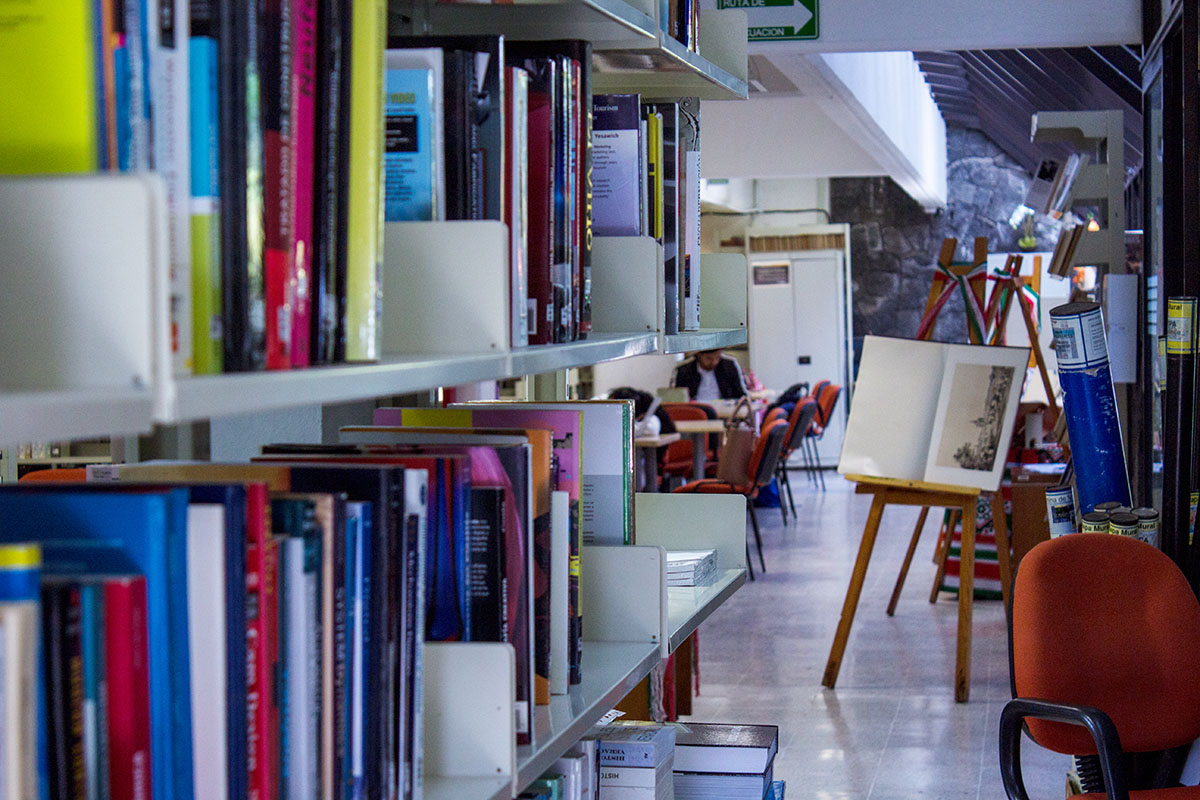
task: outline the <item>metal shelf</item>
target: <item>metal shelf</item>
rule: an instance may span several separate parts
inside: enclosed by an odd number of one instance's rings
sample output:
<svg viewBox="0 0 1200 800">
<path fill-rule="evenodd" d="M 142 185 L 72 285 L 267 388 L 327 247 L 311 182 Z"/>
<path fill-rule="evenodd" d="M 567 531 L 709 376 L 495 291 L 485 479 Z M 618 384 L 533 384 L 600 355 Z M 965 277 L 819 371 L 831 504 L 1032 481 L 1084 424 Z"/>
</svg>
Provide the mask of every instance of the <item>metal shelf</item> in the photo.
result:
<svg viewBox="0 0 1200 800">
<path fill-rule="evenodd" d="M 517 39 L 583 39 L 593 42 L 598 47 L 643 47 L 653 44 L 657 38 L 653 7 L 641 8 L 624 0 L 519 0 L 508 4 L 438 4 L 429 9 L 429 21 L 432 28 L 440 33 L 469 34 L 500 34 Z"/>
<path fill-rule="evenodd" d="M 163 396 L 158 417 L 160 422 L 176 422 L 258 412 L 303 405 L 333 403 L 412 392 L 431 388 L 547 372 L 655 352 L 658 338 L 653 333 L 630 334 L 595 334 L 587 340 L 566 344 L 536 346 L 503 352 L 462 355 L 436 355 L 397 357 L 379 363 L 338 365 L 294 370 L 185 377 L 172 380 Z"/>
<path fill-rule="evenodd" d="M 720 348 L 743 344 L 747 343 L 747 332 L 745 328 L 716 328 L 663 336 L 660 351 L 668 354 Z"/>
<path fill-rule="evenodd" d="M 672 652 L 696 630 L 700 624 L 706 619 L 747 581 L 747 571 L 742 569 L 719 570 L 715 581 L 710 585 L 698 587 L 668 587 L 669 648 Z"/>
<path fill-rule="evenodd" d="M 82 439 L 90 437 L 141 433 L 150 431 L 154 398 L 149 390 L 86 389 L 80 388 L 67 390 L 14 392 L 0 392 L 0 443 L 11 444 L 27 441 Z"/>
<path fill-rule="evenodd" d="M 706 100 L 731 100 L 746 99 L 748 95 L 748 82 L 695 52 L 688 50 L 684 45 L 668 35 L 660 34 L 657 47 L 650 49 L 599 50 L 593 54 L 593 85 L 596 92 L 636 92 L 647 98 L 669 98 L 693 96 Z"/>
<path fill-rule="evenodd" d="M 583 645 L 582 684 L 572 687 L 569 694 L 552 696 L 550 706 L 536 706 L 534 744 L 518 748 L 518 786 L 521 790 L 539 777 L 645 677 L 660 658 L 660 646 L 655 643 L 637 643 L 584 641 Z"/>
<path fill-rule="evenodd" d="M 656 352 L 658 341 L 655 333 L 593 333 L 584 341 L 558 345 L 541 345 L 515 350 L 510 353 L 509 374 L 514 375 L 529 375 L 620 359 Z"/>
<path fill-rule="evenodd" d="M 430 775 L 423 780 L 423 797 L 427 800 L 511 800 L 511 781 L 504 778 L 449 778 Z"/>
</svg>

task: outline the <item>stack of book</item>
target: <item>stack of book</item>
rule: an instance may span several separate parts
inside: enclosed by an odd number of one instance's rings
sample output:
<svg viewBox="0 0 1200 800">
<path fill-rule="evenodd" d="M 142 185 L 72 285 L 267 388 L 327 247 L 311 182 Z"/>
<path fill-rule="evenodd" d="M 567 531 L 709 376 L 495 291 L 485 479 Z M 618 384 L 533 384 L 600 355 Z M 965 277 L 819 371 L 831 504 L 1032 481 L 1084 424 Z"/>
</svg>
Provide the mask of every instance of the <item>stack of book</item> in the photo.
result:
<svg viewBox="0 0 1200 800">
<path fill-rule="evenodd" d="M 520 42 L 498 36 L 458 37 L 391 37 L 387 53 L 387 145 L 385 157 L 385 213 L 387 221 L 458 220 L 498 220 L 507 223 L 510 233 L 511 345 L 556 343 L 585 338 L 591 329 L 590 285 L 592 226 L 592 176 L 591 45 L 583 40 Z"/>
<path fill-rule="evenodd" d="M 636 721 L 616 721 L 589 733 L 588 738 L 597 740 L 598 746 L 600 800 L 674 800 L 673 768 L 675 741 L 675 728 L 670 725 Z"/>
<path fill-rule="evenodd" d="M 553 768 L 524 790 L 519 796 L 522 800 L 598 800 L 598 783 L 599 779 L 596 740 L 583 740 L 555 762 Z"/>
<path fill-rule="evenodd" d="M 0 486 L 0 706 L 7 731 L 48 730 L 44 752 L 32 744 L 39 737 L 0 735 L 0 780 L 27 775 L 33 786 L 67 787 L 55 796 L 94 796 L 81 782 L 103 783 L 113 797 L 151 796 L 181 798 L 272 796 L 339 796 L 334 787 L 354 787 L 355 796 L 420 797 L 422 786 L 424 641 L 506 642 L 515 650 L 517 745 L 530 742 L 534 709 L 581 680 L 582 644 L 578 578 L 583 531 L 596 540 L 621 545 L 632 535 L 632 403 L 606 403 L 486 404 L 443 410 L 418 409 L 416 422 L 401 409 L 380 409 L 381 417 L 397 416 L 402 425 L 346 428 L 343 445 L 269 444 L 252 463 L 151 462 L 90 468 L 88 483 Z M 585 748 L 556 765 L 565 798 L 594 792 L 596 757 Z M 599 485 L 606 505 L 630 510 L 593 519 L 583 513 Z M 42 651 L 46 704 L 26 691 L 38 668 L 27 656 Z M 10 579 L 14 569 L 38 564 L 28 553 L 41 551 L 42 577 Z"/>
<path fill-rule="evenodd" d="M 778 727 L 766 725 L 737 725 L 694 723 L 679 723 L 677 727 L 677 739 L 675 765 L 675 789 L 678 800 L 762 800 L 773 796 L 773 761 L 778 748 Z M 777 791 L 782 794 L 782 783 Z"/>
<path fill-rule="evenodd" d="M 382 244 L 383 49 L 386 35 L 386 0 L 282 0 L 234 5 L 180 0 L 65 0 L 42 4 L 26 24 L 6 28 L 0 47 L 0 90 L 8 107 L 0 123 L 0 174 L 155 170 L 165 181 L 168 235 L 171 353 L 176 374 L 285 368 L 379 358 L 379 296 Z"/>
<path fill-rule="evenodd" d="M 712 583 L 716 574 L 716 554 L 714 550 L 705 550 L 701 551 L 667 551 L 668 586 L 679 587 L 704 586 Z"/>
<path fill-rule="evenodd" d="M 603 236 L 651 236 L 664 246 L 665 327 L 668 334 L 699 329 L 700 275 L 700 104 L 698 98 L 682 98 L 677 102 L 642 103 L 638 94 L 612 94 L 593 97 L 594 129 L 593 183 L 594 187 L 594 232 Z"/>
</svg>

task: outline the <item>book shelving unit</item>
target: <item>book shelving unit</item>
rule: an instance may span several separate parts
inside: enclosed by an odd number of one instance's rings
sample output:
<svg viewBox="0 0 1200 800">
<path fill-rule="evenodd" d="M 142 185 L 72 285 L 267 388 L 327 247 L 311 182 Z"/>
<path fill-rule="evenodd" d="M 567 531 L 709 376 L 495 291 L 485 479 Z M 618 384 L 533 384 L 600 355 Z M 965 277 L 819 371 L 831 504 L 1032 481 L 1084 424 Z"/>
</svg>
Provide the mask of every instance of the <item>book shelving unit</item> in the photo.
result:
<svg viewBox="0 0 1200 800">
<path fill-rule="evenodd" d="M 378 362 L 271 372 L 175 377 L 170 366 L 165 191 L 157 176 L 104 175 L 39 178 L 36 193 L 19 180 L 0 180 L 0 341 L 0 449 L 21 441 L 132 435 L 170 424 L 374 398 L 492 379 L 550 373 L 614 359 L 743 343 L 746 339 L 746 262 L 743 256 L 703 256 L 701 332 L 667 336 L 665 332 L 662 246 L 647 237 L 596 239 L 593 254 L 594 333 L 584 342 L 517 348 L 508 347 L 507 231 L 500 222 L 388 223 L 385 233 L 383 356 Z M 746 581 L 744 504 L 741 497 L 638 495 L 635 547 L 586 547 L 581 582 L 586 613 L 582 684 L 535 710 L 533 744 L 516 747 L 513 708 L 514 665 L 511 646 L 481 643 L 428 644 L 425 653 L 425 796 L 434 800 L 497 800 L 514 797 L 553 763 Z M 506 5 L 428 4 L 422 26 L 433 33 L 508 32 L 526 38 L 586 38 L 594 42 L 595 91 L 628 91 L 655 97 L 746 98 L 746 13 L 739 11 L 701 11 L 700 56 L 665 35 L 656 3 L 643 0 L 520 0 Z M 717 549 L 719 578 L 708 588 L 667 588 L 665 549 Z"/>
</svg>

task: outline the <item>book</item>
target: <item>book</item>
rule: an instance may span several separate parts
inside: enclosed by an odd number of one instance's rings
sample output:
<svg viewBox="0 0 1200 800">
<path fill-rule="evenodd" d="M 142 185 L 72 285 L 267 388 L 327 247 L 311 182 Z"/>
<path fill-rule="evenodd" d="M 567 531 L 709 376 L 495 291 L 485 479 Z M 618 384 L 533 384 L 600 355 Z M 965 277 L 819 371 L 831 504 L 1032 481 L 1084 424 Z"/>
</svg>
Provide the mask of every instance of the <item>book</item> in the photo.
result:
<svg viewBox="0 0 1200 800">
<path fill-rule="evenodd" d="M 49 784 L 45 757 L 43 696 L 40 691 L 42 669 L 40 658 L 40 552 L 37 545 L 12 545 L 0 547 L 0 683 L 0 744 L 0 778 L 6 797 L 17 797 L 28 800 L 44 796 L 43 788 Z"/>
<path fill-rule="evenodd" d="M 642 234 L 642 193 L 644 182 L 640 136 L 640 97 L 634 93 L 593 96 L 593 198 L 594 234 L 602 236 L 637 236 Z"/>
<path fill-rule="evenodd" d="M 587 757 L 582 754 L 567 753 L 555 761 L 552 768 L 553 772 L 560 774 L 562 778 L 562 796 L 570 800 L 583 800 L 588 768 Z"/>
<path fill-rule="evenodd" d="M 108 707 L 107 746 L 109 757 L 109 796 L 113 798 L 143 796 L 151 782 L 151 701 L 148 688 L 152 678 L 149 646 L 147 584 L 142 577 L 112 579 L 105 582 L 104 605 L 106 610 L 105 643 Z"/>
<path fill-rule="evenodd" d="M 103 599 L 104 585 L 90 582 L 81 584 L 80 591 L 82 675 L 83 689 L 83 744 L 85 759 L 84 787 L 88 797 L 106 797 L 109 786 L 107 742 L 104 730 L 108 714 L 107 705 L 108 690 L 104 661 L 105 612 Z"/>
<path fill-rule="evenodd" d="M 569 602 L 571 551 L 571 500 L 569 492 L 556 490 L 552 493 L 551 502 L 550 591 L 549 605 L 550 639 L 549 666 L 549 687 L 552 694 L 567 694 L 571 679 L 570 636 L 573 620 L 573 607 Z"/>
<path fill-rule="evenodd" d="M 697 773 L 674 770 L 674 785 L 676 797 L 680 800 L 761 800 L 769 796 L 773 780 L 773 762 L 770 762 L 762 774 L 744 773 Z"/>
<path fill-rule="evenodd" d="M 442 107 L 444 87 L 444 54 L 440 48 L 414 48 L 410 49 L 388 49 L 385 56 L 385 136 L 384 155 L 385 221 L 445 220 L 445 162 L 443 156 L 444 117 Z"/>
<path fill-rule="evenodd" d="M 678 226 L 679 290 L 680 330 L 693 331 L 700 329 L 700 296 L 701 274 L 700 231 L 700 199 L 701 173 L 700 150 L 700 99 L 693 97 L 682 97 L 678 104 L 678 169 L 677 173 L 679 222 Z"/>
<path fill-rule="evenodd" d="M 198 800 L 220 800 L 230 795 L 230 754 L 228 709 L 230 705 L 229 678 L 226 648 L 229 635 L 226 612 L 228 605 L 225 589 L 227 580 L 226 533 L 225 505 L 221 504 L 191 502 L 188 509 L 187 552 L 188 633 L 191 680 L 192 725 L 194 797 Z"/>
<path fill-rule="evenodd" d="M 196 375 L 223 372 L 222 272 L 220 137 L 221 129 L 219 78 L 220 6 L 215 3 L 192 3 L 190 7 L 189 78 L 189 112 L 191 212 L 190 234 L 192 325 L 192 370 Z"/>
<path fill-rule="evenodd" d="M 313 305 L 314 229 L 316 190 L 317 48 L 319 0 L 285 0 L 289 12 L 290 42 L 288 157 L 285 186 L 290 202 L 291 218 L 287 225 L 288 284 L 284 292 L 291 309 L 290 319 L 286 320 L 287 338 L 290 342 L 289 364 L 293 367 L 309 366 L 311 356 L 311 330 Z"/>
<path fill-rule="evenodd" d="M 665 332 L 670 335 L 679 333 L 681 318 L 679 300 L 682 281 L 680 237 L 680 210 L 679 107 L 677 103 L 653 103 L 648 107 L 653 115 L 651 126 L 658 124 L 658 138 L 651 132 L 651 159 L 658 155 L 659 142 L 661 145 L 661 158 L 652 166 L 654 191 L 660 199 L 655 208 L 656 217 L 661 212 L 661 226 L 657 238 L 661 237 L 664 257 Z"/>
<path fill-rule="evenodd" d="M 387 5 L 385 0 L 357 0 L 352 5 L 352 29 L 350 113 L 347 200 L 346 288 L 344 314 L 344 361 L 374 361 L 380 357 L 381 280 L 383 252 L 383 191 L 384 126 L 383 111 L 384 51 L 387 28 Z"/>
<path fill-rule="evenodd" d="M 772 782 L 771 791 L 768 795 L 769 800 L 783 800 L 785 795 L 786 783 L 785 781 L 777 780 Z"/>
<path fill-rule="evenodd" d="M 190 227 L 190 215 L 189 54 L 190 0 L 145 0 L 146 22 L 147 71 L 153 168 L 163 178 L 166 188 L 168 228 L 167 232 L 172 366 L 176 374 L 188 375 L 192 370 L 192 301 Z"/>
<path fill-rule="evenodd" d="M 99 165 L 99 140 L 96 106 L 95 42 L 92 36 L 93 14 L 91 0 L 40 0 L 24 5 L 0 30 L 0 93 L 5 99 L 6 111 L 0 123 L 0 174 L 28 174 L 95 171 Z"/>
<path fill-rule="evenodd" d="M 339 350 L 345 295 L 347 200 L 345 188 L 348 182 L 350 90 L 352 39 L 350 0 L 318 0 L 316 95 L 315 187 L 311 301 L 310 362 L 316 364 L 333 363 L 344 355 Z"/>
<path fill-rule="evenodd" d="M 913 480 L 973 487 L 994 492 L 999 488 L 1029 356 L 1028 348 L 961 345 L 870 336 L 865 338 L 855 394 L 838 469 L 840 473 Z"/>
<path fill-rule="evenodd" d="M 291 334 L 292 302 L 288 289 L 295 285 L 295 265 L 291 243 L 291 226 L 293 222 L 291 166 L 292 129 L 291 110 L 291 65 L 293 58 L 291 32 L 291 0 L 262 0 L 261 25 L 259 29 L 260 78 L 259 87 L 262 114 L 264 222 L 263 276 L 265 311 L 265 365 L 267 369 L 285 369 L 291 366 Z"/>
<path fill-rule="evenodd" d="M 598 757 L 602 774 L 609 767 L 642 767 L 657 768 L 673 757 L 676 735 L 674 726 L 647 722 L 618 720 L 589 733 L 588 738 L 598 739 Z"/>
<path fill-rule="evenodd" d="M 688 722 L 676 724 L 675 768 L 676 772 L 705 773 L 733 773 L 761 775 L 766 772 L 778 750 L 778 726 L 766 725 L 721 724 Z"/>
<path fill-rule="evenodd" d="M 667 551 L 667 561 L 668 585 L 685 587 L 709 585 L 714 580 L 716 571 L 716 555 L 713 549 L 703 551 Z"/>
<path fill-rule="evenodd" d="M 519 67 L 505 66 L 505 100 L 507 161 L 508 169 L 505 192 L 505 220 L 510 232 L 509 268 L 510 272 L 510 343 L 512 347 L 525 347 L 529 342 L 530 314 L 529 308 L 528 239 L 529 234 L 528 213 L 529 171 L 529 74 Z"/>
</svg>

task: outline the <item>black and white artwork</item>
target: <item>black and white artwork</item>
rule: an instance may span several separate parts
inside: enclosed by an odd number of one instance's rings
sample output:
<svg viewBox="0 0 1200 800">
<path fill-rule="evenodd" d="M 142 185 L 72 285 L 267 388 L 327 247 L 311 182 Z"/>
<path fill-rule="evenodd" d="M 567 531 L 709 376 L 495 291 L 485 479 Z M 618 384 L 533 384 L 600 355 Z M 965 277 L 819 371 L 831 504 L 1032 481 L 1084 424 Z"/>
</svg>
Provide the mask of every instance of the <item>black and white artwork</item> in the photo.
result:
<svg viewBox="0 0 1200 800">
<path fill-rule="evenodd" d="M 949 404 L 941 430 L 936 463 L 943 467 L 990 472 L 995 464 L 998 449 L 1003 437 L 1002 426 L 1014 377 L 1013 367 L 982 364 L 960 364 L 954 371 L 951 380 Z"/>
</svg>

